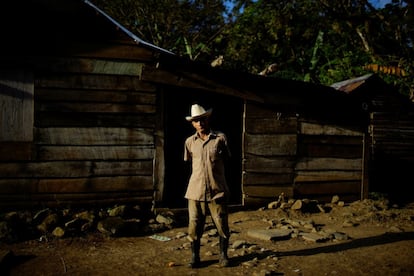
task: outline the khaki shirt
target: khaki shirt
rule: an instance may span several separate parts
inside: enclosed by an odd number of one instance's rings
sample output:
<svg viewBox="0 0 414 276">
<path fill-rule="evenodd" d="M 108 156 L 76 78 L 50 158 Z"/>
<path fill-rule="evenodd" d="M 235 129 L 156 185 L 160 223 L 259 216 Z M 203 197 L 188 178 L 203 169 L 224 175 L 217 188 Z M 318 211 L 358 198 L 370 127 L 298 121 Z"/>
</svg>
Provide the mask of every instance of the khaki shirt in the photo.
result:
<svg viewBox="0 0 414 276">
<path fill-rule="evenodd" d="M 227 143 L 227 139 L 224 133 L 216 131 L 211 131 L 207 140 L 202 140 L 196 133 L 185 140 L 184 161 L 192 161 L 192 171 L 185 196 L 188 199 L 202 201 L 207 201 L 224 197 L 228 197 L 229 190 L 226 182 L 225 173 L 225 167 L 224 163 L 227 158 L 230 157 L 230 151 Z"/>
</svg>

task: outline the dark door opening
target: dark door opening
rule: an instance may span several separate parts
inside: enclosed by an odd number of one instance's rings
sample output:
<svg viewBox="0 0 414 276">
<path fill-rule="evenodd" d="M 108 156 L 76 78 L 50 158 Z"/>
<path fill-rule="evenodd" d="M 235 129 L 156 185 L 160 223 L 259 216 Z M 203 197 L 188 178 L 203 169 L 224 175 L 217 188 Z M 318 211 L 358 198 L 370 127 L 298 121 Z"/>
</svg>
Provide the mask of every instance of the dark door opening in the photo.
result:
<svg viewBox="0 0 414 276">
<path fill-rule="evenodd" d="M 231 193 L 230 204 L 235 205 L 240 205 L 242 200 L 241 181 L 242 120 L 243 108 L 243 100 L 218 94 L 209 94 L 205 92 L 172 88 L 174 91 L 169 90 L 164 96 L 164 123 L 165 135 L 164 139 L 165 161 L 165 175 L 164 190 L 162 204 L 169 208 L 183 208 L 187 206 L 187 202 L 184 197 L 190 173 L 190 165 L 183 161 L 184 147 L 184 143 L 186 138 L 194 133 L 194 129 L 189 122 L 184 119 L 190 114 L 190 107 L 193 103 L 197 102 L 203 105 L 207 108 L 213 108 L 213 112 L 211 118 L 211 125 L 212 129 L 220 130 L 227 135 L 232 156 L 231 161 L 227 169 L 227 180 Z"/>
</svg>

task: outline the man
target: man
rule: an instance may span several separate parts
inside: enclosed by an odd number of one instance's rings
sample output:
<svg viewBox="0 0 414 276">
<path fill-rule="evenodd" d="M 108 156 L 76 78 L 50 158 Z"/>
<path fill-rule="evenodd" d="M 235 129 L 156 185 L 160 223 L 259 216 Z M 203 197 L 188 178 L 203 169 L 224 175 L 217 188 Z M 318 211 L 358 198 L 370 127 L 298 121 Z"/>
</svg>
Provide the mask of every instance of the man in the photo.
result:
<svg viewBox="0 0 414 276">
<path fill-rule="evenodd" d="M 227 254 L 230 233 L 228 225 L 228 212 L 227 203 L 229 196 L 229 189 L 226 182 L 225 173 L 225 163 L 230 156 L 226 135 L 221 132 L 211 130 L 209 120 L 212 113 L 212 109 L 206 110 L 200 105 L 194 103 L 191 107 L 191 115 L 186 117 L 186 121 L 190 121 L 196 132 L 185 140 L 184 161 L 191 161 L 191 166 L 192 170 L 185 196 L 188 201 L 188 211 L 189 215 L 188 236 L 191 242 L 192 257 L 188 267 L 195 268 L 200 267 L 200 240 L 204 231 L 207 211 L 209 211 L 212 219 L 217 229 L 219 235 L 220 249 L 219 265 L 223 267 L 228 266 L 229 262 Z"/>
</svg>

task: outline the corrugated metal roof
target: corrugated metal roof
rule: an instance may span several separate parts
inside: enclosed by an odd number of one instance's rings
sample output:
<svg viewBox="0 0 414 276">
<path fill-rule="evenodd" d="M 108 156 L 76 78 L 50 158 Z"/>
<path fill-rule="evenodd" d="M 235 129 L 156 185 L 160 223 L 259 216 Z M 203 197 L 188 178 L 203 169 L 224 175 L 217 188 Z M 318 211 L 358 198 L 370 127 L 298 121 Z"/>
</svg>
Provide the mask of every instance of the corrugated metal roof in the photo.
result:
<svg viewBox="0 0 414 276">
<path fill-rule="evenodd" d="M 355 78 L 346 80 L 332 84 L 331 87 L 332 87 L 337 90 L 344 92 L 348 94 L 353 91 L 366 82 L 366 80 L 370 78 L 373 74 L 368 74 Z"/>
</svg>

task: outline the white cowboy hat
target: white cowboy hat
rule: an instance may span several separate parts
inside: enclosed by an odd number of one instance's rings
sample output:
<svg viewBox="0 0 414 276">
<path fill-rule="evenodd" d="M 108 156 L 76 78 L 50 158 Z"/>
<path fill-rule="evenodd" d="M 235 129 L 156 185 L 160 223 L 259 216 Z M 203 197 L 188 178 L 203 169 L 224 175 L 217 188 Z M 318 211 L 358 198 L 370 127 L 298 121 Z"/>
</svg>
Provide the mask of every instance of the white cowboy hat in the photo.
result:
<svg viewBox="0 0 414 276">
<path fill-rule="evenodd" d="M 212 112 L 212 108 L 211 108 L 206 111 L 202 106 L 197 104 L 193 104 L 191 107 L 191 116 L 186 116 L 186 120 L 188 121 L 192 121 L 199 118 L 206 117 L 210 116 Z"/>
</svg>

